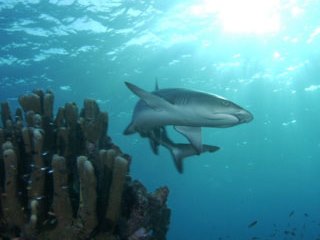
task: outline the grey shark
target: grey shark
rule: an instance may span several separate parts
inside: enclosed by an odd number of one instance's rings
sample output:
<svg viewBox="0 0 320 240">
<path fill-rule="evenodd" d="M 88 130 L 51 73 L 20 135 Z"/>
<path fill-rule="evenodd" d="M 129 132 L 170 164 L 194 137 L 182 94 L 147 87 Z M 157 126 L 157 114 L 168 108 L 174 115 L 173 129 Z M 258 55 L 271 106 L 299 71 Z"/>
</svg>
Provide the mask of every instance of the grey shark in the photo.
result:
<svg viewBox="0 0 320 240">
<path fill-rule="evenodd" d="M 175 88 L 159 89 L 157 86 L 155 91 L 151 92 L 146 91 L 129 82 L 125 82 L 126 86 L 136 95 L 140 98 L 135 107 L 133 112 L 132 121 L 124 131 L 124 135 L 138 133 L 143 137 L 147 137 L 152 140 L 152 135 L 155 131 L 159 131 L 163 127 L 172 125 L 176 131 L 182 134 L 188 139 L 196 154 L 200 154 L 206 150 L 202 144 L 201 129 L 203 127 L 225 128 L 235 126 L 243 123 L 247 123 L 253 120 L 253 115 L 248 111 L 236 104 L 220 96 L 208 93 L 180 88 Z M 154 137 L 154 141 L 162 139 Z M 168 148 L 168 144 L 163 146 Z"/>
<path fill-rule="evenodd" d="M 198 151 L 190 144 L 174 143 L 169 137 L 165 128 L 166 127 L 162 127 L 153 130 L 149 132 L 148 136 L 151 147 L 153 151 L 157 156 L 159 151 L 158 149 L 160 145 L 168 149 L 171 154 L 174 161 L 175 166 L 179 173 L 183 173 L 183 167 L 182 160 L 188 157 L 196 155 L 199 155 Z M 214 152 L 220 149 L 219 147 L 204 144 L 202 147 L 202 152 L 200 153 L 209 152 Z"/>
</svg>

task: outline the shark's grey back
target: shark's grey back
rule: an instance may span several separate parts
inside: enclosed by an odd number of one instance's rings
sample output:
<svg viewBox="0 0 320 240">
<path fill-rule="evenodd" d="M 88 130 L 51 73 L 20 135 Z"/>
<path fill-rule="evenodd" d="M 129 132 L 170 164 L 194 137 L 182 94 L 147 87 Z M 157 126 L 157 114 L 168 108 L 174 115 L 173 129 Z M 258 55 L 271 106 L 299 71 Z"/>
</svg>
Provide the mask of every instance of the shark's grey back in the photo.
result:
<svg viewBox="0 0 320 240">
<path fill-rule="evenodd" d="M 215 95 L 203 92 L 195 91 L 190 90 L 182 88 L 172 88 L 168 89 L 163 89 L 156 91 L 153 92 L 153 94 L 157 95 L 163 98 L 172 104 L 178 105 L 182 105 L 187 104 L 191 101 L 209 101 L 214 99 L 214 98 L 218 99 L 219 98 Z"/>
<path fill-rule="evenodd" d="M 151 93 L 154 94 L 164 99 L 170 103 L 174 105 L 186 105 L 192 103 L 202 102 L 213 103 L 214 100 L 222 100 L 224 99 L 215 95 L 203 92 L 194 91 L 182 88 L 169 88 L 167 89 L 162 89 L 155 91 Z M 138 111 L 142 109 L 142 108 L 149 107 L 143 100 L 139 99 L 139 101 L 137 102 L 135 111 Z"/>
</svg>

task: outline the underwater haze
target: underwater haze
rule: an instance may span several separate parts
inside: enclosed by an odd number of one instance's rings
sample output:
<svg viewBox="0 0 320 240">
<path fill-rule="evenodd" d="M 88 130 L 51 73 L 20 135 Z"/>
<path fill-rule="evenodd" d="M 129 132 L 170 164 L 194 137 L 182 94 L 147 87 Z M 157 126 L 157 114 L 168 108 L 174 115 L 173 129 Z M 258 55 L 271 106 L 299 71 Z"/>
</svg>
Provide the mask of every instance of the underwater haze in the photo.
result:
<svg viewBox="0 0 320 240">
<path fill-rule="evenodd" d="M 101 110 L 109 112 L 109 135 L 122 150 L 132 156 L 131 174 L 133 178 L 141 180 L 151 191 L 161 185 L 170 187 L 169 206 L 172 210 L 170 229 L 167 236 L 167 240 L 204 240 L 227 239 L 237 240 L 258 239 L 298 239 L 313 240 L 320 239 L 320 17 L 320 0 L 140 0 L 106 1 L 100 0 L 0 0 L 0 101 L 8 100 L 12 108 L 18 105 L 17 97 L 38 88 L 51 89 L 55 94 L 56 108 L 67 102 L 75 102 L 80 105 L 86 97 L 98 100 Z M 130 122 L 134 106 L 139 99 L 123 83 L 128 81 L 148 91 L 153 91 L 155 87 L 156 78 L 160 88 L 184 88 L 218 94 L 249 110 L 255 116 L 252 122 L 229 128 L 203 128 L 203 143 L 221 147 L 219 151 L 191 157 L 184 161 L 184 174 L 176 172 L 170 153 L 162 147 L 158 156 L 153 154 L 148 141 L 137 134 L 128 136 L 121 134 Z M 186 142 L 185 138 L 168 127 L 170 137 L 176 142 Z"/>
</svg>

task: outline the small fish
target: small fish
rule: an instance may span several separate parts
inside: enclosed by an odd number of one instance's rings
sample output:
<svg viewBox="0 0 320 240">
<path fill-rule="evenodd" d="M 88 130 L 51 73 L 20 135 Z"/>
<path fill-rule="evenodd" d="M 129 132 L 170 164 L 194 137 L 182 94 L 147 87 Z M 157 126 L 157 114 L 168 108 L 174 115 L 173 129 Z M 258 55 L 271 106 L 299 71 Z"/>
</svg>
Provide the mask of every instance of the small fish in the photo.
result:
<svg viewBox="0 0 320 240">
<path fill-rule="evenodd" d="M 255 225 L 259 222 L 256 220 L 252 222 L 248 225 L 248 228 L 253 228 L 251 227 L 257 226 Z"/>
<path fill-rule="evenodd" d="M 50 152 L 46 151 L 41 154 L 43 157 L 48 155 L 49 153 Z"/>
<path fill-rule="evenodd" d="M 292 217 L 293 216 L 295 211 L 293 210 L 289 213 L 289 217 Z"/>
<path fill-rule="evenodd" d="M 286 235 L 296 236 L 295 229 L 291 230 L 292 231 L 288 230 L 285 230 L 284 233 Z"/>
<path fill-rule="evenodd" d="M 309 217 L 309 214 L 308 213 L 304 213 L 305 218 L 306 217 Z"/>
</svg>

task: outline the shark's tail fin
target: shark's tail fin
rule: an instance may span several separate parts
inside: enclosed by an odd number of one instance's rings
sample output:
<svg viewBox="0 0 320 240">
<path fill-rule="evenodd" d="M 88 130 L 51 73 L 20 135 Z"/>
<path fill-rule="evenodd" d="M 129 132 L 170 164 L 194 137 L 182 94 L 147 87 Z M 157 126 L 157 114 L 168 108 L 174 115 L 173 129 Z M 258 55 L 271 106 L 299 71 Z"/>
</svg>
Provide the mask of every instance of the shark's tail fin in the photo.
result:
<svg viewBox="0 0 320 240">
<path fill-rule="evenodd" d="M 198 153 L 191 144 L 172 144 L 169 149 L 170 149 L 170 152 L 174 160 L 174 163 L 179 173 L 183 173 L 183 162 L 184 158 L 195 155 L 199 155 Z M 203 145 L 202 152 L 200 153 L 207 152 L 214 152 L 220 149 L 219 147 L 215 146 L 207 145 Z"/>
<path fill-rule="evenodd" d="M 190 144 L 175 144 L 170 150 L 170 152 L 173 158 L 175 166 L 179 173 L 183 174 L 183 160 L 186 156 L 185 151 L 186 153 L 186 149 L 187 151 Z"/>
<path fill-rule="evenodd" d="M 131 122 L 123 132 L 124 135 L 128 135 L 132 134 L 136 132 L 134 128 L 132 123 Z"/>
</svg>

